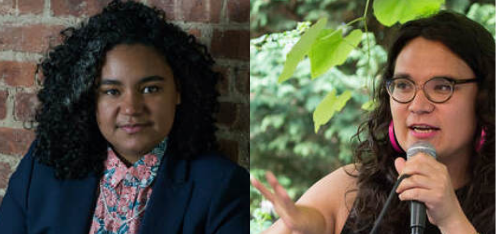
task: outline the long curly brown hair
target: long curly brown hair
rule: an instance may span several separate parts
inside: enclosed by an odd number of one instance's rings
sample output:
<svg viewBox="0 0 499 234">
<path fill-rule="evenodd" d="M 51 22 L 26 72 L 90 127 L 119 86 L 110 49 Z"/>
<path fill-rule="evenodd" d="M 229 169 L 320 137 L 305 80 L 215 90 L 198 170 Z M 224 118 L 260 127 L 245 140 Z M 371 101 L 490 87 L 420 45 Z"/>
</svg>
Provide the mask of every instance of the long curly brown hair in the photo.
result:
<svg viewBox="0 0 499 234">
<path fill-rule="evenodd" d="M 476 229 L 481 233 L 495 233 L 495 42 L 493 37 L 484 27 L 462 15 L 443 11 L 431 17 L 412 21 L 402 25 L 389 50 L 387 65 L 383 72 L 381 81 L 375 91 L 375 98 L 378 104 L 376 108 L 359 128 L 355 137 L 361 142 L 354 154 L 358 172 L 357 179 L 357 196 L 350 213 L 350 217 L 346 224 L 347 228 L 357 233 L 368 233 L 386 201 L 389 193 L 398 176 L 394 163 L 395 158 L 406 155 L 395 152 L 388 139 L 388 130 L 389 124 L 392 119 L 390 111 L 390 97 L 385 87 L 386 81 L 393 76 L 396 58 L 402 49 L 408 42 L 417 37 L 422 37 L 426 39 L 441 42 L 468 64 L 479 80 L 478 85 L 479 89 L 476 101 L 477 130 L 474 140 L 479 141 L 481 128 L 486 131 L 486 140 L 481 150 L 473 155 L 469 165 L 471 176 L 470 183 L 457 193 L 462 209 Z M 379 228 L 379 233 L 399 233 L 403 230 L 409 231 L 409 215 L 407 203 L 394 198 L 385 218 Z M 364 134 L 366 139 L 360 140 Z"/>
<path fill-rule="evenodd" d="M 67 28 L 60 33 L 64 41 L 50 50 L 37 67 L 44 77 L 43 87 L 38 94 L 41 104 L 36 113 L 35 119 L 37 123 L 35 157 L 38 161 L 55 169 L 56 177 L 62 179 L 72 179 L 85 177 L 90 173 L 101 174 L 105 168 L 103 163 L 107 156 L 107 142 L 98 129 L 95 112 L 97 83 L 95 81 L 100 75 L 106 53 L 116 46 L 122 44 L 140 44 L 152 47 L 163 56 L 171 67 L 181 94 L 182 103 L 176 108 L 175 119 L 168 140 L 168 151 L 177 158 L 192 159 L 202 153 L 219 150 L 215 135 L 216 129 L 214 114 L 218 111 L 219 105 L 217 98 L 219 94 L 215 87 L 222 76 L 212 69 L 214 62 L 206 47 L 175 25 L 166 21 L 165 11 L 130 0 L 114 0 L 100 12 L 78 26 Z"/>
</svg>

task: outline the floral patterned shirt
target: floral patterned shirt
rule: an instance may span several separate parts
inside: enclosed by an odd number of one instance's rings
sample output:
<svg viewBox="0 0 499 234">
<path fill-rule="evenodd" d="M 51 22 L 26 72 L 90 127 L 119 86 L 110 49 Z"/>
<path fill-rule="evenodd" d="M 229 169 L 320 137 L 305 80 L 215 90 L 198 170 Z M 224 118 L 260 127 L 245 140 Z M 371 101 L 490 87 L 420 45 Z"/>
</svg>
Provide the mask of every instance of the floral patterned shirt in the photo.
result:
<svg viewBox="0 0 499 234">
<path fill-rule="evenodd" d="M 156 176 L 162 158 L 166 149 L 167 141 L 166 139 L 156 146 L 151 152 L 147 154 L 128 168 L 118 157 L 111 147 L 108 147 L 108 157 L 105 163 L 105 169 L 104 174 L 100 182 L 99 194 L 90 229 L 90 234 L 137 234 L 141 221 L 150 196 L 152 192 L 152 184 Z"/>
</svg>

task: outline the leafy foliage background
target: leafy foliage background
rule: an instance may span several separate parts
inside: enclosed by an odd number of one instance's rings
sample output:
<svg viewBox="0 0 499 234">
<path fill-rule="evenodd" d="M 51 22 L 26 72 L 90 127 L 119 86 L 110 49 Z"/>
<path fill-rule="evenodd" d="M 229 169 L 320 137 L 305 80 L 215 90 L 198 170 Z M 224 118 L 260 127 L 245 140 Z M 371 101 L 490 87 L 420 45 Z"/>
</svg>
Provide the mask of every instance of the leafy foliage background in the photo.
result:
<svg viewBox="0 0 499 234">
<path fill-rule="evenodd" d="M 311 81 L 309 62 L 307 58 L 299 64 L 292 79 L 278 85 L 277 79 L 282 71 L 286 54 L 310 25 L 310 22 L 298 23 L 305 21 L 315 21 L 320 17 L 325 16 L 329 17 L 329 28 L 335 28 L 362 15 L 366 0 L 251 0 L 251 31 L 252 39 L 250 45 L 251 60 L 250 83 L 250 132 L 251 174 L 261 181 L 265 181 L 264 174 L 267 170 L 273 171 L 294 200 L 298 199 L 313 183 L 337 168 L 352 162 L 352 150 L 358 142 L 352 138 L 360 124 L 366 117 L 368 113 L 365 107 L 369 102 L 375 75 L 386 62 L 386 46 L 389 42 L 391 33 L 398 25 L 388 28 L 379 24 L 373 16 L 371 7 L 368 16 L 369 40 L 364 36 L 359 47 L 354 50 L 343 65 L 333 68 L 315 80 Z M 495 35 L 495 8 L 494 1 L 447 0 L 444 8 L 464 13 L 469 17 L 481 23 Z M 312 113 L 321 100 L 334 88 L 340 94 L 348 90 L 352 92 L 352 98 L 347 102 L 346 106 L 315 134 Z M 263 201 L 256 189 L 250 186 L 251 218 L 251 233 L 259 233 L 273 223 L 276 218 L 268 202 Z M 371 56 L 368 64 L 366 53 L 367 49 L 367 40 L 371 43 L 369 47 Z"/>
</svg>

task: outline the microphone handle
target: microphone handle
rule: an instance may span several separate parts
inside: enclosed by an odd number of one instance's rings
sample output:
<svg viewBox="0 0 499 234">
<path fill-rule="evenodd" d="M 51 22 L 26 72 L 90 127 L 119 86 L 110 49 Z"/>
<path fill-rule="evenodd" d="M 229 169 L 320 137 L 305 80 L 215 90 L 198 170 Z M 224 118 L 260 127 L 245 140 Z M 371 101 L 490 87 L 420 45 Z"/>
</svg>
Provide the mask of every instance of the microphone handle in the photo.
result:
<svg viewBox="0 0 499 234">
<path fill-rule="evenodd" d="M 423 228 L 419 227 L 415 227 L 411 229 L 411 234 L 423 234 L 424 230 Z"/>
<path fill-rule="evenodd" d="M 423 234 L 425 228 L 426 218 L 426 208 L 424 204 L 418 201 L 410 201 L 411 220 L 410 221 L 411 233 L 414 234 Z"/>
</svg>

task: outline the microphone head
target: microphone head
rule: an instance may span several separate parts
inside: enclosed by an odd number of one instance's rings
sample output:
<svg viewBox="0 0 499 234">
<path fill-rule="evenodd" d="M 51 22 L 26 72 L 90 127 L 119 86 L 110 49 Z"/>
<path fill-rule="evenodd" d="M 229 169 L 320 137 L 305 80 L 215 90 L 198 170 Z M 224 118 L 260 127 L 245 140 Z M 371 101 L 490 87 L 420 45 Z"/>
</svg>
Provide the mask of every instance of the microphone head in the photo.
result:
<svg viewBox="0 0 499 234">
<path fill-rule="evenodd" d="M 434 147 L 428 142 L 424 141 L 419 141 L 411 145 L 407 151 L 407 159 L 408 159 L 416 154 L 420 152 L 424 153 L 433 157 L 436 158 L 436 151 Z"/>
</svg>

